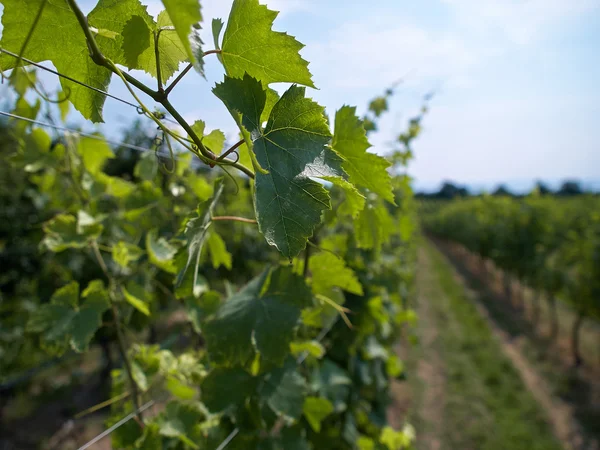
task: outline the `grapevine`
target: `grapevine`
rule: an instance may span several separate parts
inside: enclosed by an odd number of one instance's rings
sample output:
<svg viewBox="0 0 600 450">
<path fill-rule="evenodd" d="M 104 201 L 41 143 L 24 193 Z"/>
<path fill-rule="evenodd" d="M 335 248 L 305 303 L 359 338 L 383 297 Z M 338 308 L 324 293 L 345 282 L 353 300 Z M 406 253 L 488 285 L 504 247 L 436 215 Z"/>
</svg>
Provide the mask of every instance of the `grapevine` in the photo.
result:
<svg viewBox="0 0 600 450">
<path fill-rule="evenodd" d="M 113 448 L 242 449 L 403 449 L 411 447 L 415 435 L 409 423 L 396 430 L 386 422 L 390 382 L 404 376 L 403 365 L 392 349 L 404 324 L 413 317 L 409 302 L 414 270 L 415 211 L 409 177 L 401 172 L 412 155 L 410 144 L 419 134 L 422 115 L 412 120 L 388 159 L 370 152 L 367 131 L 374 131 L 377 118 L 386 111 L 393 89 L 371 104 L 368 116 L 359 119 L 355 107 L 343 106 L 328 120 L 324 109 L 306 94 L 315 85 L 296 38 L 272 29 L 277 14 L 255 0 L 234 0 L 227 23 L 213 18 L 214 49 L 206 50 L 197 31 L 205 23 L 198 0 L 163 0 L 164 10 L 154 19 L 139 0 L 101 0 L 86 17 L 75 0 L 0 0 L 3 6 L 0 67 L 19 97 L 11 111 L 3 111 L 12 140 L 1 151 L 13 151 L 10 169 L 28 191 L 30 206 L 43 224 L 27 238 L 39 242 L 39 272 L 4 293 L 2 314 L 12 317 L 0 333 L 1 373 L 16 373 L 26 365 L 23 349 L 36 349 L 36 362 L 71 354 L 89 354 L 95 345 L 102 347 L 110 374 L 110 397 L 89 411 L 110 408 L 106 431 L 89 445 L 110 435 Z M 223 132 L 206 133 L 204 121 L 187 122 L 168 98 L 183 77 L 204 74 L 204 58 L 218 58 L 224 69 L 223 79 L 212 90 L 239 129 L 239 141 L 227 146 Z M 140 141 L 117 143 L 58 124 L 57 114 L 64 121 L 70 104 L 90 122 L 103 122 L 103 104 L 110 99 L 135 107 L 151 127 L 136 136 Z M 184 310 L 184 325 L 173 349 L 157 343 L 157 328 Z M 58 103 L 52 103 L 35 76 L 50 61 L 61 84 Z M 111 82 L 124 83 L 131 98 L 119 100 L 107 92 Z M 143 70 L 156 79 L 156 88 L 145 85 L 129 71 Z M 136 152 L 132 170 L 118 167 L 126 150 Z M 271 86 L 279 83 L 292 84 L 282 95 Z M 112 367 L 112 354 L 116 348 L 120 363 Z M 43 95 L 32 102 L 31 91 Z M 5 339 L 9 331 L 21 338 Z"/>
</svg>

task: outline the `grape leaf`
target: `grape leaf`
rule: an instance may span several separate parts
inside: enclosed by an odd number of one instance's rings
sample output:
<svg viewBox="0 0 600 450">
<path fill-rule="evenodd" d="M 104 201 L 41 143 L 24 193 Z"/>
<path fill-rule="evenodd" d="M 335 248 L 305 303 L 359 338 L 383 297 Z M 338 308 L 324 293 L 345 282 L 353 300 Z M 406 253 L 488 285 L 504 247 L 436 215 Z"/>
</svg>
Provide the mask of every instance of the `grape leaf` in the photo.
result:
<svg viewBox="0 0 600 450">
<path fill-rule="evenodd" d="M 212 31 L 215 48 L 216 50 L 220 50 L 220 45 L 219 43 L 220 39 L 220 35 L 222 31 L 224 24 L 221 18 L 214 18 L 212 21 Z"/>
<path fill-rule="evenodd" d="M 289 82 L 314 87 L 308 67 L 308 63 L 298 53 L 304 46 L 293 37 L 281 32 L 275 32 L 271 28 L 278 13 L 270 10 L 265 5 L 260 5 L 258 0 L 234 0 L 223 39 L 221 57 L 227 73 L 231 77 L 242 78 L 246 73 L 259 80 L 265 85 L 277 82 Z"/>
<path fill-rule="evenodd" d="M 282 364 L 290 351 L 289 346 L 295 335 L 295 330 L 302 308 L 309 305 L 313 296 L 302 278 L 292 273 L 289 268 L 280 267 L 273 270 L 268 269 L 221 305 L 217 312 L 205 322 L 203 329 L 209 353 L 215 363 L 228 366 L 244 365 L 253 359 L 255 352 L 260 352 L 261 357 L 276 364 Z"/>
<path fill-rule="evenodd" d="M 100 172 L 108 159 L 114 158 L 114 154 L 109 145 L 105 141 L 88 137 L 82 137 L 78 140 L 77 147 L 78 153 L 81 155 L 84 166 L 91 174 L 96 174 Z"/>
<path fill-rule="evenodd" d="M 127 284 L 127 288 L 122 287 L 123 294 L 127 302 L 144 315 L 149 316 L 150 312 L 148 303 L 145 299 L 146 295 L 144 288 L 132 281 Z"/>
<path fill-rule="evenodd" d="M 81 296 L 81 302 L 79 298 L 79 284 L 75 281 L 61 288 L 54 293 L 49 304 L 42 305 L 31 313 L 27 327 L 28 332 L 41 333 L 41 346 L 50 353 L 61 356 L 69 347 L 78 352 L 86 351 L 91 340 L 96 332 L 102 326 L 102 315 L 109 307 L 108 295 L 101 280 L 91 281 Z"/>
<path fill-rule="evenodd" d="M 298 420 L 302 414 L 302 410 L 303 402 L 307 389 L 306 381 L 298 371 L 296 363 L 293 359 L 288 359 L 284 367 L 275 369 L 266 375 L 260 391 L 260 398 L 278 415 L 294 420 Z"/>
<path fill-rule="evenodd" d="M 191 440 L 188 436 L 193 435 L 195 426 L 203 419 L 204 414 L 194 405 L 173 401 L 168 403 L 165 410 L 158 419 L 159 429 L 160 435 L 172 438 L 176 438 L 186 445 L 194 449 L 201 448 Z"/>
<path fill-rule="evenodd" d="M 209 235 L 207 243 L 213 267 L 216 269 L 222 266 L 226 267 L 230 271 L 232 267 L 232 256 L 227 250 L 226 245 L 220 235 L 213 231 Z"/>
<path fill-rule="evenodd" d="M 360 214 L 355 224 L 355 234 L 359 248 L 380 250 L 382 245 L 388 241 L 395 227 L 392 218 L 386 208 L 383 204 L 376 204 L 374 205 L 368 205 Z"/>
<path fill-rule="evenodd" d="M 345 193 L 345 200 L 336 212 L 341 215 L 346 214 L 356 218 L 360 212 L 364 209 L 365 203 L 365 198 L 352 183 L 348 182 L 346 179 L 339 177 L 324 177 L 324 179 L 341 188 Z"/>
<path fill-rule="evenodd" d="M 206 126 L 204 121 L 198 120 L 192 125 L 192 129 L 201 139 L 204 145 L 215 154 L 220 154 L 224 146 L 225 140 L 225 136 L 223 132 L 219 130 L 212 130 L 208 135 L 204 135 Z"/>
<path fill-rule="evenodd" d="M 312 428 L 315 432 L 320 433 L 322 421 L 334 411 L 333 405 L 327 399 L 318 397 L 308 397 L 304 400 L 303 411 L 304 415 Z"/>
<path fill-rule="evenodd" d="M 202 21 L 202 17 L 199 0 L 161 0 L 164 6 L 182 43 L 185 50 L 190 61 L 194 61 L 198 67 L 199 72 L 203 74 L 203 63 L 201 46 L 201 42 L 194 31 L 194 27 Z M 192 42 L 190 40 L 191 35 L 196 49 L 192 49 Z M 194 54 L 199 56 L 196 61 Z"/>
<path fill-rule="evenodd" d="M 325 354 L 325 349 L 321 343 L 317 341 L 313 340 L 312 341 L 292 342 L 290 346 L 291 353 L 295 356 L 299 356 L 305 353 L 313 357 L 318 359 L 322 358 Z"/>
<path fill-rule="evenodd" d="M 194 274 L 192 286 L 197 286 L 198 270 L 200 263 L 200 259 L 205 240 L 207 236 L 207 232 L 210 225 L 213 211 L 223 192 L 224 184 L 222 180 L 216 181 L 215 194 L 203 213 L 189 220 L 186 225 L 184 233 L 188 240 L 188 256 L 186 264 L 183 270 L 179 274 L 177 278 L 177 288 L 181 285 L 190 266 L 194 263 Z"/>
<path fill-rule="evenodd" d="M 15 53 L 19 53 L 42 3 L 46 3 L 42 14 L 25 50 L 23 56 L 36 62 L 51 61 L 58 71 L 97 89 L 107 91 L 111 77 L 111 72 L 105 68 L 98 66 L 91 61 L 85 37 L 75 16 L 65 0 L 48 1 L 44 0 L 0 0 L 4 7 L 2 18 L 3 31 L 0 46 Z M 87 119 L 97 122 L 102 122 L 102 111 L 105 100 L 104 95 L 60 77 L 61 88 L 70 94 L 69 99 L 77 110 Z M 15 67 L 16 58 L 6 54 L 0 54 L 0 67 L 7 70 Z"/>
<path fill-rule="evenodd" d="M 178 250 L 174 247 L 163 237 L 158 236 L 157 230 L 151 230 L 146 237 L 146 248 L 150 262 L 161 269 L 169 273 L 176 273 L 176 268 L 174 262 L 174 257 Z"/>
<path fill-rule="evenodd" d="M 353 270 L 347 267 L 342 259 L 329 252 L 322 252 L 310 257 L 309 265 L 312 275 L 313 292 L 321 294 L 325 294 L 333 287 L 338 287 L 346 291 L 359 295 L 363 295 L 363 289 Z"/>
<path fill-rule="evenodd" d="M 394 195 L 390 176 L 386 169 L 391 165 L 387 160 L 377 155 L 366 152 L 370 146 L 362 122 L 356 115 L 356 107 L 343 106 L 336 114 L 334 135 L 332 145 L 333 149 L 346 159 L 342 166 L 349 176 L 349 181 L 358 186 L 364 187 L 377 194 L 394 205 Z"/>
<path fill-rule="evenodd" d="M 123 65 L 130 69 L 136 69 L 143 70 L 156 78 L 157 72 L 154 35 L 162 28 L 174 26 L 167 11 L 160 12 L 157 21 L 147 12 L 147 8 L 138 0 L 100 0 L 88 17 L 90 25 L 95 27 L 113 31 L 118 34 L 113 40 L 102 36 L 96 36 L 97 42 L 103 54 L 115 63 Z M 163 81 L 167 80 L 178 71 L 180 63 L 188 58 L 188 53 L 184 44 L 180 39 L 176 31 L 168 29 L 161 31 L 159 39 L 160 68 Z"/>
<path fill-rule="evenodd" d="M 44 231 L 46 234 L 42 242 L 50 251 L 58 253 L 70 248 L 85 248 L 91 240 L 95 240 L 102 234 L 103 226 L 94 221 L 90 222 L 81 213 L 77 219 L 74 215 L 60 214 L 52 219 L 44 225 Z"/>
<path fill-rule="evenodd" d="M 205 378 L 202 384 L 202 401 L 211 412 L 218 413 L 233 409 L 243 404 L 246 398 L 252 395 L 255 389 L 257 380 L 241 368 L 216 368 Z"/>
<path fill-rule="evenodd" d="M 224 82 L 217 85 L 213 91 L 239 121 L 242 130 L 248 130 L 252 140 L 249 144 L 251 154 L 255 153 L 260 165 L 268 170 L 268 174 L 257 172 L 255 182 L 255 208 L 259 228 L 270 245 L 276 246 L 283 255 L 290 258 L 297 255 L 306 246 L 306 242 L 321 219 L 321 211 L 331 208 L 329 194 L 323 186 L 309 177 L 343 177 L 342 158 L 326 146 L 331 136 L 324 114 L 324 109 L 310 99 L 305 98 L 305 89 L 293 85 L 274 105 L 265 129 L 261 125 L 261 116 L 267 102 L 267 94 L 258 80 L 246 75 L 243 80 L 226 77 Z"/>
<path fill-rule="evenodd" d="M 220 295 L 215 291 L 207 291 L 197 296 L 195 295 L 187 297 L 186 296 L 185 303 L 186 312 L 195 332 L 201 334 L 201 322 L 208 316 L 217 310 L 221 302 Z"/>
</svg>

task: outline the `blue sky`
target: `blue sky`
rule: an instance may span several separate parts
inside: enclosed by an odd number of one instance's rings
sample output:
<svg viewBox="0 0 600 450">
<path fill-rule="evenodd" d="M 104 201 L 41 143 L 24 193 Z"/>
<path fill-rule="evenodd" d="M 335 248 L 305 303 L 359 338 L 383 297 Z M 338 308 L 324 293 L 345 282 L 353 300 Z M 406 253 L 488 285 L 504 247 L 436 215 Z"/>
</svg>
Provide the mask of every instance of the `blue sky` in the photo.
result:
<svg viewBox="0 0 600 450">
<path fill-rule="evenodd" d="M 397 78 L 408 75 L 393 100 L 391 113 L 382 121 L 379 133 L 373 137 L 374 151 L 385 154 L 388 143 L 419 108 L 422 96 L 433 89 L 438 93 L 432 103 L 423 134 L 415 145 L 416 157 L 410 168 L 419 188 L 432 188 L 447 178 L 484 187 L 501 181 L 523 186 L 537 178 L 553 181 L 569 177 L 592 181 L 600 178 L 600 0 L 429 0 L 417 2 L 394 0 L 260 0 L 272 9 L 281 11 L 274 28 L 294 35 L 307 46 L 301 53 L 309 62 L 318 90 L 309 90 L 309 95 L 325 106 L 331 116 L 343 104 L 357 105 L 362 112 L 369 100 L 380 93 Z M 204 119 L 209 129 L 221 128 L 232 140 L 237 132 L 223 106 L 209 91 L 223 77 L 223 71 L 216 59 L 209 57 L 206 80 L 193 73 L 174 90 L 173 102 L 188 120 Z M 109 99 L 105 108 L 106 124 L 101 127 L 109 136 L 117 133 L 122 124 L 135 116 L 135 111 Z M 202 2 L 206 24 L 214 17 L 227 17 L 231 2 L 224 0 L 206 0 Z M 127 95 L 122 85 L 114 78 L 110 91 L 122 97 Z M 155 15 L 161 10 L 161 2 L 152 0 L 144 2 Z M 85 10 L 93 8 L 93 1 L 79 1 Z M 147 84 L 154 84 L 148 75 L 137 73 Z M 204 42 L 213 43 L 209 33 L 204 32 Z M 81 121 L 77 113 L 71 113 L 70 121 Z"/>
</svg>

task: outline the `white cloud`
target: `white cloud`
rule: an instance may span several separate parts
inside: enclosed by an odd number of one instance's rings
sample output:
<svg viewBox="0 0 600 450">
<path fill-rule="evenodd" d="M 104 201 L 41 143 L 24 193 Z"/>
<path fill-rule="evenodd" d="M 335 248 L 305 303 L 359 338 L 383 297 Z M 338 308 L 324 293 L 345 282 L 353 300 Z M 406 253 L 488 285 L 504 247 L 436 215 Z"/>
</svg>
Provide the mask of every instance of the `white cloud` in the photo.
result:
<svg viewBox="0 0 600 450">
<path fill-rule="evenodd" d="M 376 86 L 384 86 L 411 71 L 411 78 L 465 82 L 469 69 L 476 61 L 474 50 L 469 44 L 452 34 L 439 33 L 409 24 L 398 24 L 394 18 L 389 18 L 389 23 L 382 23 L 381 18 L 366 18 L 362 21 L 346 23 L 333 30 L 323 43 L 314 43 L 306 48 L 306 55 L 317 78 L 331 78 L 336 85 L 346 88 Z"/>
<path fill-rule="evenodd" d="M 504 36 L 514 44 L 523 45 L 531 44 L 543 38 L 547 33 L 581 15 L 600 7 L 600 1 L 595 0 L 458 0 L 441 0 L 450 6 L 458 21 L 470 29 L 480 34 L 492 36 L 496 39 L 500 36 Z"/>
</svg>

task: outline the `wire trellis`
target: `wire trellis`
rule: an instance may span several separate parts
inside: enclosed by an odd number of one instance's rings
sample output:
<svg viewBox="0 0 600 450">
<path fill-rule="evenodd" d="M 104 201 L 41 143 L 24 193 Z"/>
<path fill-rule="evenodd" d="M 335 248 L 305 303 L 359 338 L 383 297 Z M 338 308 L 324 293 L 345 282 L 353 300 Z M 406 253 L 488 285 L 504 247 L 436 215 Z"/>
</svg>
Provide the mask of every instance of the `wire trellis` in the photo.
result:
<svg viewBox="0 0 600 450">
<path fill-rule="evenodd" d="M 131 107 L 135 108 L 138 114 L 144 115 L 144 113 L 140 106 L 98 88 L 89 85 L 83 82 L 38 63 L 22 56 L 20 59 L 26 63 L 52 74 L 70 81 L 74 83 L 122 103 Z M 16 58 L 20 56 L 15 53 L 0 47 L 0 52 Z M 179 123 L 169 118 L 165 117 L 161 120 L 165 120 L 174 124 L 178 124 Z"/>
<path fill-rule="evenodd" d="M 129 149 L 140 152 L 153 152 L 162 157 L 171 158 L 170 154 L 163 152 L 156 152 L 152 149 L 113 140 L 107 139 L 99 135 L 69 128 L 28 118 L 4 111 L 0 111 L 0 116 L 3 116 L 31 123 L 42 127 L 46 127 L 73 134 L 98 140 L 109 144 L 118 147 L 128 148 Z M 174 157 L 177 160 L 182 158 Z"/>
</svg>

